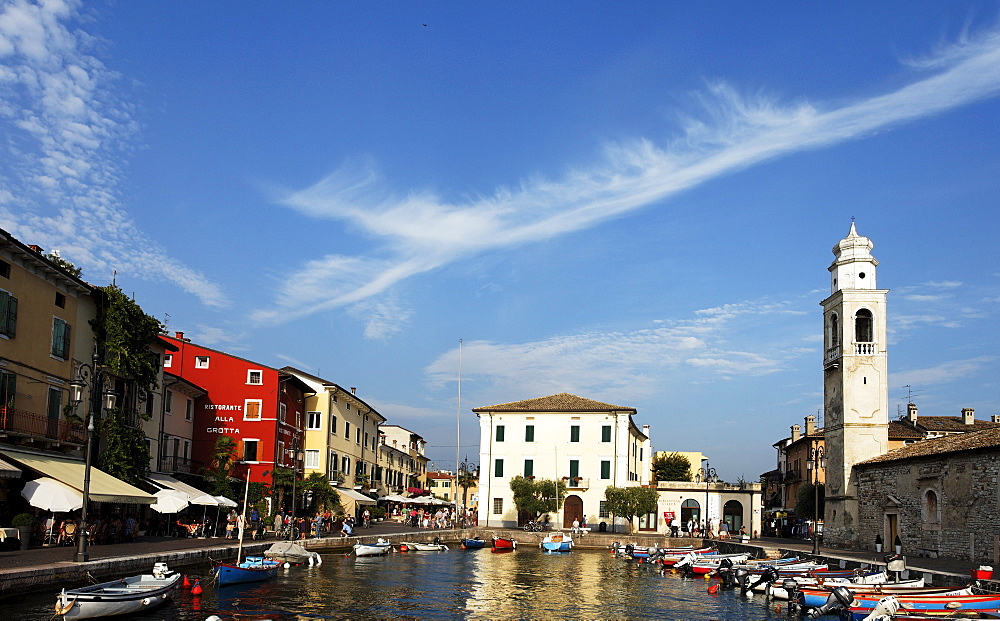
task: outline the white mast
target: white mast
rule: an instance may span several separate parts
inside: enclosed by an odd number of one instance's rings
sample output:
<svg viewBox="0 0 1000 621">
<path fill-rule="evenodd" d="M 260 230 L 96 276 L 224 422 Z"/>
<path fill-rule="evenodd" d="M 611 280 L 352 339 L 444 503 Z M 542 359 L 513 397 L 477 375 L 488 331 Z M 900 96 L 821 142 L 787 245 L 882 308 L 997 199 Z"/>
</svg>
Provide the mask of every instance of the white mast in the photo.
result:
<svg viewBox="0 0 1000 621">
<path fill-rule="evenodd" d="M 462 368 L 462 339 L 459 339 L 459 354 L 458 377 L 457 399 L 456 418 L 456 463 L 455 474 L 454 501 L 456 507 L 460 506 L 458 502 L 458 492 L 460 456 L 460 448 L 461 438 L 460 434 L 461 406 L 461 390 Z"/>
</svg>

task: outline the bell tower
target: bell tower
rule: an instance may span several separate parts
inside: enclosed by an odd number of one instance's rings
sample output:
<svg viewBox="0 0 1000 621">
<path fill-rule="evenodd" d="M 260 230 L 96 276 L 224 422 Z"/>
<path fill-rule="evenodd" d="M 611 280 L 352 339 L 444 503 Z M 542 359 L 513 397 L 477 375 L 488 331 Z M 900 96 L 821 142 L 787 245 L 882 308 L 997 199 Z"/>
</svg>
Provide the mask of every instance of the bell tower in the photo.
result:
<svg viewBox="0 0 1000 621">
<path fill-rule="evenodd" d="M 821 302 L 824 320 L 824 429 L 827 464 L 824 521 L 824 542 L 833 546 L 855 543 L 859 514 L 858 496 L 853 468 L 854 464 L 888 452 L 888 391 L 886 317 L 886 290 L 878 289 L 876 283 L 877 262 L 871 254 L 873 244 L 869 238 L 858 235 L 853 220 L 849 234 L 832 248 L 835 258 L 829 269 L 831 276 L 831 295 Z"/>
</svg>

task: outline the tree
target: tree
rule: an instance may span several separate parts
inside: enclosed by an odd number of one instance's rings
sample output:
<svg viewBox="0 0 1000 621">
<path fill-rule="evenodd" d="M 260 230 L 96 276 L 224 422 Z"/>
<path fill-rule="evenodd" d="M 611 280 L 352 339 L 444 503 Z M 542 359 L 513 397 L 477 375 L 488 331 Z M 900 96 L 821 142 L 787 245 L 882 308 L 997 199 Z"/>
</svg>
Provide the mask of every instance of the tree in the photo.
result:
<svg viewBox="0 0 1000 621">
<path fill-rule="evenodd" d="M 44 254 L 44 257 L 64 270 L 74 276 L 79 278 L 83 270 L 61 256 L 58 250 L 54 250 L 50 253 Z"/>
<path fill-rule="evenodd" d="M 527 478 L 519 475 L 510 480 L 510 488 L 513 493 L 513 501 L 519 513 L 526 513 L 532 515 L 535 520 L 544 513 L 552 513 L 558 511 L 567 490 L 565 483 L 556 480 Z"/>
<path fill-rule="evenodd" d="M 210 466 L 202 470 L 211 483 L 211 494 L 229 497 L 234 496 L 230 478 L 236 455 L 236 442 L 231 436 L 221 435 L 216 440 Z"/>
<path fill-rule="evenodd" d="M 300 483 L 304 493 L 306 491 L 311 498 L 311 506 L 308 508 L 310 512 L 319 508 L 325 508 L 335 506 L 340 504 L 340 500 L 339 493 L 333 489 L 326 475 L 318 472 L 313 472 Z"/>
<path fill-rule="evenodd" d="M 144 434 L 141 428 L 127 424 L 120 409 L 105 412 L 105 416 L 100 423 L 100 434 L 104 441 L 99 458 L 99 465 L 103 471 L 121 480 L 135 484 L 144 481 L 149 472 L 149 454 Z"/>
<path fill-rule="evenodd" d="M 669 454 L 655 457 L 652 465 L 654 478 L 658 481 L 692 481 L 691 464 L 688 458 L 678 453 L 674 452 Z"/>
<path fill-rule="evenodd" d="M 271 488 L 272 494 L 277 494 L 275 508 L 279 510 L 284 510 L 284 498 L 286 493 L 290 493 L 290 491 L 293 486 L 293 482 L 298 480 L 294 478 L 296 474 L 291 468 L 275 467 L 272 471 L 272 484 Z"/>
<path fill-rule="evenodd" d="M 632 531 L 632 521 L 634 517 L 656 512 L 659 496 L 657 489 L 642 487 L 630 487 L 624 488 L 609 486 L 605 491 L 606 508 L 609 513 L 627 519 L 629 524 L 629 530 Z"/>
</svg>

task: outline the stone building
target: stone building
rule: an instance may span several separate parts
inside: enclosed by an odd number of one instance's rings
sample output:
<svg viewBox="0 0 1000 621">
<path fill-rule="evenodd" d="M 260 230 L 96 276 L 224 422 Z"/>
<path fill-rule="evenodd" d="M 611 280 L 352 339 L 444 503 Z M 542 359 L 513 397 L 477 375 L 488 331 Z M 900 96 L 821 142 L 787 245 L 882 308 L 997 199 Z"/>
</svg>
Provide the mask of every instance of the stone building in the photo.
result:
<svg viewBox="0 0 1000 621">
<path fill-rule="evenodd" d="M 994 427 L 985 430 L 918 442 L 855 465 L 861 507 L 858 524 L 858 540 L 861 547 L 873 547 L 878 535 L 888 547 L 899 537 L 903 553 L 914 556 L 959 558 L 996 566 L 1000 561 L 1000 528 L 997 523 L 997 511 L 1000 506 L 1000 492 L 996 483 L 1000 477 L 1000 428 Z"/>
</svg>

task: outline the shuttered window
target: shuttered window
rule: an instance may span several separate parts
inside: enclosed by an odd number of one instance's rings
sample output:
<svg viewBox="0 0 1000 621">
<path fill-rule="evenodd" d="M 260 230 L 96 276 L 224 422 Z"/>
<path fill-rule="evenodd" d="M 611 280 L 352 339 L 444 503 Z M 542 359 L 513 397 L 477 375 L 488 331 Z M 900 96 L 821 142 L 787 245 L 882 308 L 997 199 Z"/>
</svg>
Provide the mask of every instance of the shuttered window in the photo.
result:
<svg viewBox="0 0 1000 621">
<path fill-rule="evenodd" d="M 65 321 L 59 318 L 54 318 L 53 322 L 51 354 L 56 357 L 67 359 L 69 358 L 70 344 L 71 326 Z"/>
</svg>

